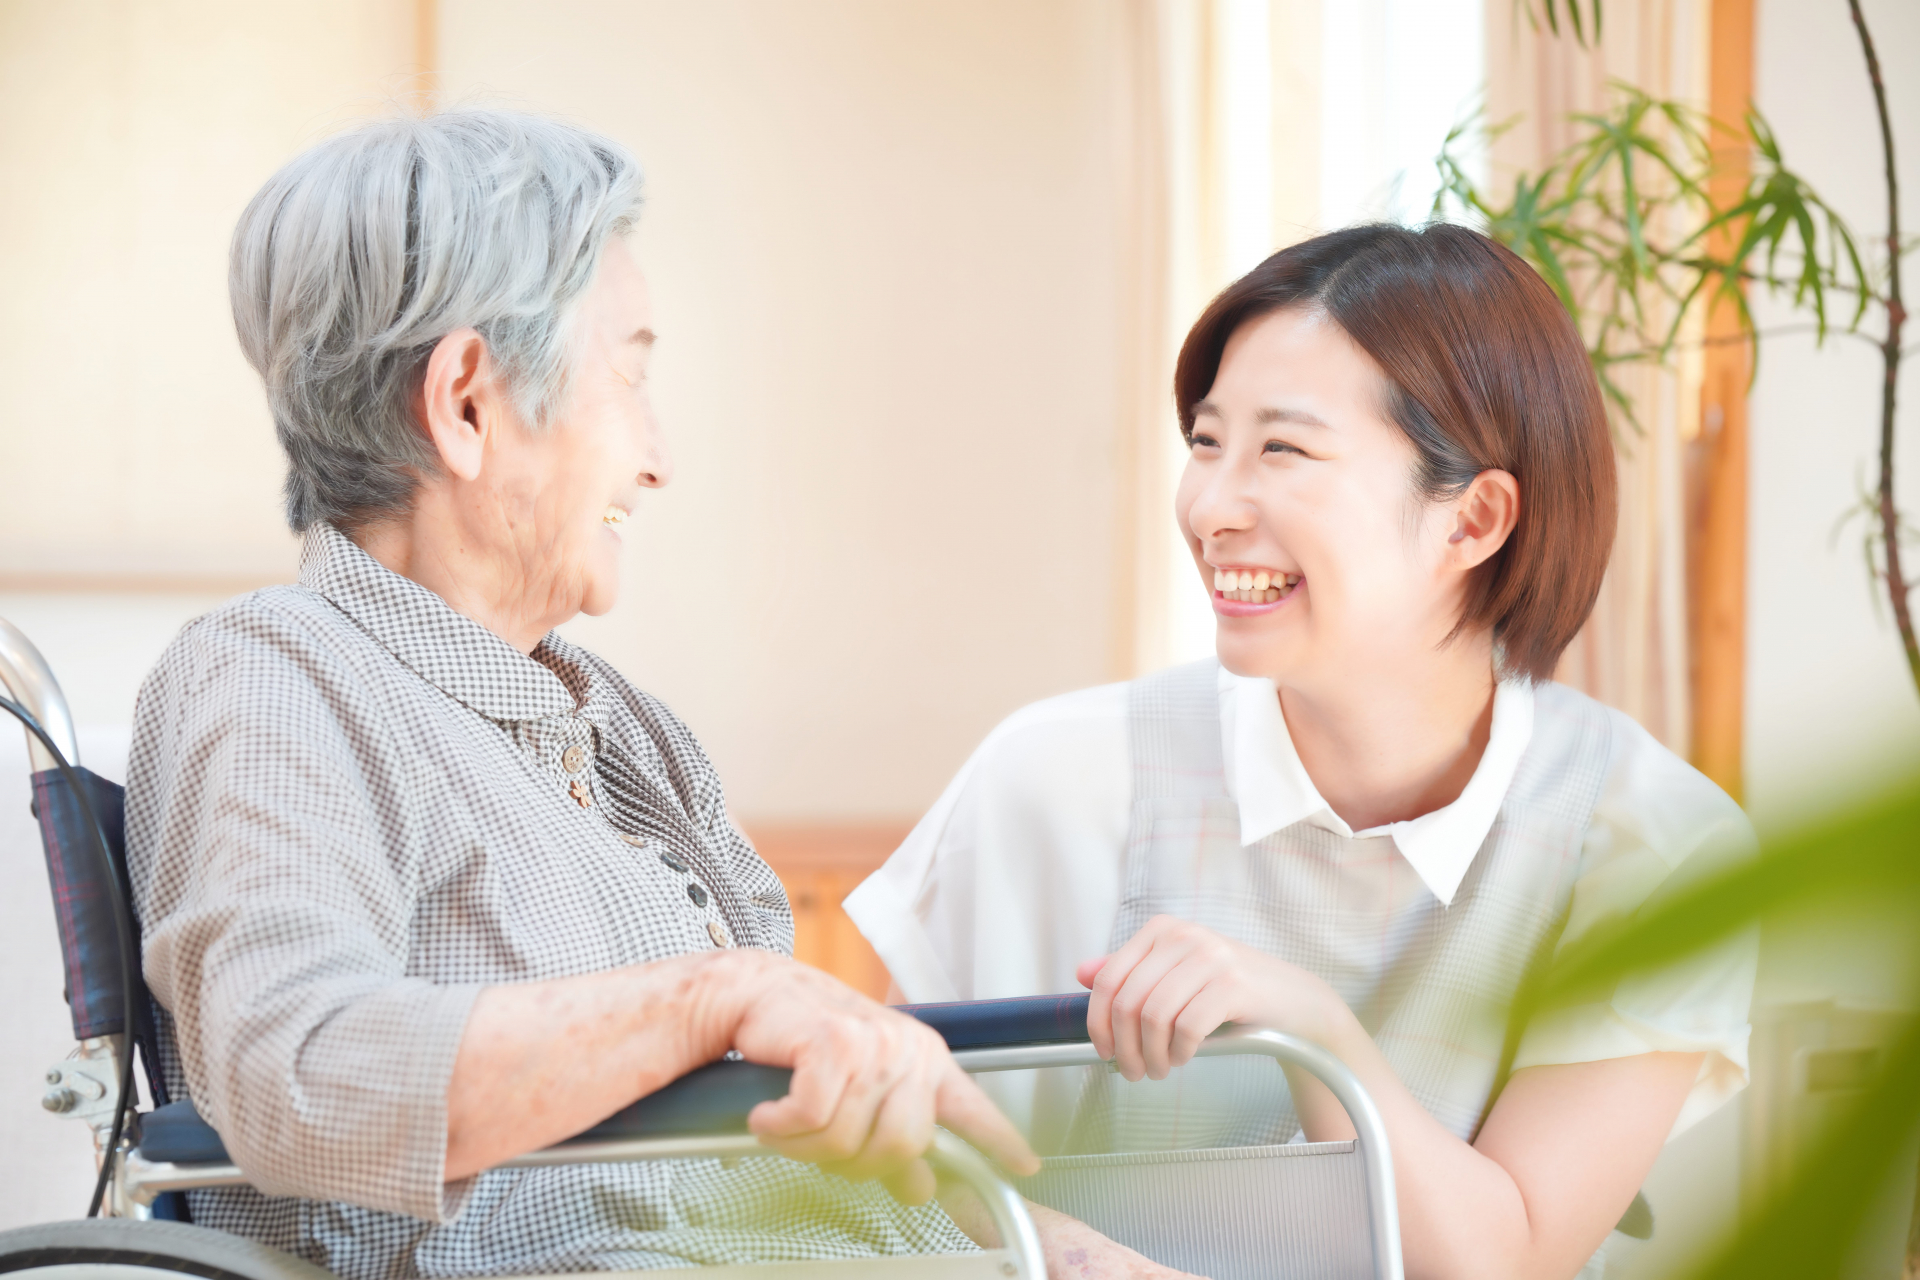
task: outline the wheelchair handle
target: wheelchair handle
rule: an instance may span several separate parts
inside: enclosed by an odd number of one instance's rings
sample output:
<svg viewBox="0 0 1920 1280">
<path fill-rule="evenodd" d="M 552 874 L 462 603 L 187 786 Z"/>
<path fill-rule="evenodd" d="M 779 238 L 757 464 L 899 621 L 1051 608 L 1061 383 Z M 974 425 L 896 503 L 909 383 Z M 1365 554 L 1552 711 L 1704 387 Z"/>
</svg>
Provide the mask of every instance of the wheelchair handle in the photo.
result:
<svg viewBox="0 0 1920 1280">
<path fill-rule="evenodd" d="M 78 735 L 66 700 L 46 660 L 26 636 L 4 618 L 0 618 L 0 686 L 4 686 L 13 700 L 21 704 L 37 720 L 71 765 L 79 765 Z M 38 772 L 57 768 L 56 760 L 30 731 L 26 734 L 31 771 Z"/>
</svg>

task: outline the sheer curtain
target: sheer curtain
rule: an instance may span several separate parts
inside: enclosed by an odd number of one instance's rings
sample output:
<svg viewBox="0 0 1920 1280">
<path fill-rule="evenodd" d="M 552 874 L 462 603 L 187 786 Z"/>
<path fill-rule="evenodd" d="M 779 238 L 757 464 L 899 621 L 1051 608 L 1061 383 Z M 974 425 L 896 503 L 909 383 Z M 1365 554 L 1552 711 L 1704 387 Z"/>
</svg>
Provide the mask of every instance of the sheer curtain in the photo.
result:
<svg viewBox="0 0 1920 1280">
<path fill-rule="evenodd" d="M 1690 747 L 1687 591 L 1688 457 L 1700 438 L 1701 348 L 1688 345 L 1674 368 L 1627 368 L 1620 379 L 1634 401 L 1637 428 L 1616 416 L 1616 450 L 1620 481 L 1620 520 L 1611 566 L 1592 618 L 1562 659 L 1557 678 L 1631 714 L 1673 750 L 1685 757 Z M 1533 171 L 1573 139 L 1570 113 L 1605 111 L 1613 82 L 1626 82 L 1656 96 L 1706 106 L 1708 9 L 1705 0 L 1609 0 L 1602 37 L 1586 50 L 1570 37 L 1531 29 L 1522 15 L 1499 0 L 1489 0 L 1488 120 L 1518 120 L 1492 144 L 1491 179 L 1499 191 L 1520 171 Z"/>
</svg>

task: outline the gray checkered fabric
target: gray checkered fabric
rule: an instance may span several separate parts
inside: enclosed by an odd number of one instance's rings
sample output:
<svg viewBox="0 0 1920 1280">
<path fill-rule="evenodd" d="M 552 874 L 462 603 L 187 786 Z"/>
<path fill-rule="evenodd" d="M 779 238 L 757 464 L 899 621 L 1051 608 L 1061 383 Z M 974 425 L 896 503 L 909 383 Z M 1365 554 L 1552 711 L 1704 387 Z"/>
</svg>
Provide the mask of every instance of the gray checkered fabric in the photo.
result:
<svg viewBox="0 0 1920 1280">
<path fill-rule="evenodd" d="M 421 586 L 387 570 L 333 528 L 318 524 L 306 536 L 298 585 L 253 592 L 192 623 L 171 645 L 139 695 L 127 791 L 127 841 L 148 980 L 163 1009 L 163 1067 L 171 1089 L 192 1097 L 256 1187 L 192 1192 L 195 1220 L 290 1251 L 352 1280 L 642 1268 L 710 1263 L 972 1250 L 937 1208 L 904 1209 L 874 1183 L 858 1187 L 780 1158 L 497 1171 L 443 1186 L 446 1090 L 471 1002 L 484 986 L 599 971 L 737 943 L 792 953 L 792 917 L 779 879 L 730 824 L 717 774 L 684 724 L 596 656 L 550 634 L 528 658 Z"/>
<path fill-rule="evenodd" d="M 1491 1103 L 1507 1037 L 1507 1011 L 1523 979 L 1549 952 L 1566 914 L 1584 839 L 1616 751 L 1611 723 L 1600 705 L 1559 684 L 1535 686 L 1535 729 L 1495 821 L 1450 906 L 1442 905 L 1399 858 L 1389 837 L 1352 838 L 1302 821 L 1242 848 L 1238 811 L 1224 773 L 1216 662 L 1211 659 L 1141 678 L 1129 686 L 1133 795 L 1121 904 L 1110 939 L 1115 950 L 1158 913 L 1189 920 L 1306 969 L 1327 981 L 1358 1017 L 1409 1090 L 1450 1132 L 1471 1141 Z M 1149 1151 L 1288 1142 L 1299 1128 L 1282 1072 L 1264 1058 L 1197 1060 L 1160 1082 L 1129 1083 L 1103 1070 L 1090 1073 L 1066 1144 L 1070 1152 Z"/>
</svg>

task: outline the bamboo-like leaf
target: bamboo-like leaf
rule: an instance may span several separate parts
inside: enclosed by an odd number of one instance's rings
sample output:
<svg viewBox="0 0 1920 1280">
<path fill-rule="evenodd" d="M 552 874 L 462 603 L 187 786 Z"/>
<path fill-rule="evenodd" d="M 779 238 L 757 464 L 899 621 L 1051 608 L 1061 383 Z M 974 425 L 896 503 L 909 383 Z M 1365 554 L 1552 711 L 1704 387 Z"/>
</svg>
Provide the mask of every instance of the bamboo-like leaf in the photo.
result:
<svg viewBox="0 0 1920 1280">
<path fill-rule="evenodd" d="M 1920 1026 L 1913 1026 L 1893 1048 L 1877 1082 L 1828 1128 L 1816 1149 L 1774 1201 L 1705 1271 L 1699 1280 L 1823 1280 L 1849 1273 L 1853 1247 L 1888 1182 L 1898 1177 L 1916 1126 L 1920 1126 Z"/>
<path fill-rule="evenodd" d="M 1613 984 L 1631 973 L 1654 970 L 1763 918 L 1839 907 L 1838 921 L 1859 904 L 1902 905 L 1920 930 L 1920 778 L 1915 777 L 1862 804 L 1817 819 L 1767 841 L 1760 857 L 1658 898 L 1634 916 L 1587 936 L 1560 956 L 1538 996 L 1525 1002 L 1522 1015 L 1556 1003 L 1606 998 Z M 1894 1176 L 1920 1121 L 1920 1025 L 1912 1025 L 1893 1049 L 1878 1079 L 1853 1107 L 1828 1127 L 1810 1159 L 1794 1172 L 1774 1204 L 1709 1266 L 1701 1280 L 1750 1280 L 1771 1277 L 1814 1280 L 1840 1275 L 1879 1191 Z"/>
<path fill-rule="evenodd" d="M 1653 969 L 1712 942 L 1766 914 L 1852 894 L 1879 897 L 1920 894 L 1920 779 L 1913 779 L 1862 805 L 1808 824 L 1767 842 L 1763 856 L 1649 905 L 1631 917 L 1597 929 L 1566 949 L 1539 995 L 1543 1005 L 1612 981 L 1630 972 Z"/>
<path fill-rule="evenodd" d="M 1589 16 L 1592 29 L 1592 41 L 1597 42 L 1602 34 L 1603 0 L 1587 0 L 1589 11 L 1587 15 L 1582 15 L 1581 0 L 1566 0 L 1567 16 L 1577 41 L 1583 47 L 1589 47 L 1587 29 Z M 1557 8 L 1558 0 L 1541 0 L 1541 7 L 1548 29 L 1557 37 L 1560 33 L 1560 23 Z M 1513 0 L 1515 9 L 1524 12 L 1530 27 L 1536 31 L 1540 29 L 1540 20 L 1536 17 L 1532 0 Z"/>
</svg>

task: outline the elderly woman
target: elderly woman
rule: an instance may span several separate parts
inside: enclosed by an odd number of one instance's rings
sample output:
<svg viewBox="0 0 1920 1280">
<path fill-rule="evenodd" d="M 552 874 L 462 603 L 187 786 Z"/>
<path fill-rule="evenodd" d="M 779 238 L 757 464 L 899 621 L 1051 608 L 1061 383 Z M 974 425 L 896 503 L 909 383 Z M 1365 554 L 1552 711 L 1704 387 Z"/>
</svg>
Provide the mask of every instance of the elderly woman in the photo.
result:
<svg viewBox="0 0 1920 1280">
<path fill-rule="evenodd" d="M 1033 1156 L 927 1029 L 790 960 L 792 921 L 780 881 L 730 824 L 715 770 L 676 716 L 552 628 L 615 603 L 623 521 L 671 469 L 648 398 L 653 323 L 645 283 L 622 239 L 636 214 L 640 178 L 630 156 L 602 138 L 522 114 L 465 112 L 379 123 L 325 141 L 288 164 L 246 208 L 232 243 L 231 298 L 242 347 L 262 377 L 288 465 L 287 516 L 304 538 L 298 584 L 242 596 L 185 628 L 140 693 L 128 792 L 128 846 L 151 986 L 164 1009 L 165 1076 L 213 1121 L 257 1188 L 191 1192 L 194 1218 L 301 1255 L 354 1280 L 971 1249 L 938 1206 L 905 1207 L 868 1179 L 879 1174 L 908 1202 L 933 1192 L 923 1154 L 938 1119 L 1020 1170 Z M 791 1095 L 754 1111 L 752 1129 L 785 1157 L 833 1162 L 849 1181 L 785 1159 L 486 1172 L 505 1159 L 564 1138 L 727 1051 L 794 1070 Z"/>
</svg>

